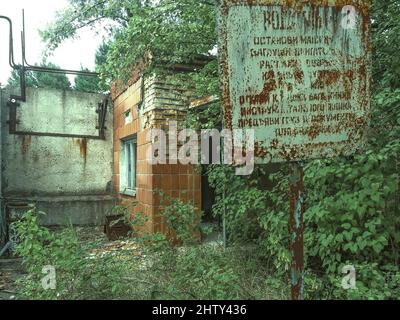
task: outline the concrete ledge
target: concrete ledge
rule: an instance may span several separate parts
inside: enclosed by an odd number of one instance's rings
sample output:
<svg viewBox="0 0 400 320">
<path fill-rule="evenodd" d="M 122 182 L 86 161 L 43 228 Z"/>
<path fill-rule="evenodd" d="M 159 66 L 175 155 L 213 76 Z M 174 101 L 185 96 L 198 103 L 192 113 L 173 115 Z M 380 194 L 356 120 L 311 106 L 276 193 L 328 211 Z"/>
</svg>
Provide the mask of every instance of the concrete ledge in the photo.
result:
<svg viewBox="0 0 400 320">
<path fill-rule="evenodd" d="M 11 205 L 9 210 L 24 210 L 23 208 L 19 209 L 12 208 L 12 203 L 18 203 L 35 204 L 38 210 L 47 214 L 45 215 L 41 215 L 40 220 L 41 224 L 47 226 L 65 226 L 71 224 L 77 226 L 100 226 L 105 224 L 105 216 L 110 214 L 116 202 L 115 197 L 111 195 L 84 195 L 82 196 L 74 195 L 68 196 L 56 196 L 52 197 L 48 196 L 40 197 L 28 197 L 24 198 L 18 197 L 7 198 L 6 202 Z"/>
</svg>

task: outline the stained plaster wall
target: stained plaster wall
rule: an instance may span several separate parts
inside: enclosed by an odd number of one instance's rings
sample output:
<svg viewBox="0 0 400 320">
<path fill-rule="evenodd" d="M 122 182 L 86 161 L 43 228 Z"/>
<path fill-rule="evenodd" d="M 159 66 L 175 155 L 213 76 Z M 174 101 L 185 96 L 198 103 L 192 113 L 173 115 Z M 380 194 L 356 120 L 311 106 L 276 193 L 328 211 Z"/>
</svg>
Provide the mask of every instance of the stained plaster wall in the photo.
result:
<svg viewBox="0 0 400 320">
<path fill-rule="evenodd" d="M 96 140 L 75 138 L 51 137 L 28 135 L 23 136 L 8 134 L 8 108 L 6 103 L 11 91 L 5 89 L 2 93 L 1 108 L 1 166 L 2 195 L 6 203 L 35 203 L 38 209 L 48 214 L 41 219 L 44 225 L 63 225 L 71 222 L 76 225 L 100 225 L 104 223 L 104 216 L 109 213 L 114 203 L 112 194 L 113 178 L 113 152 L 112 111 L 110 107 L 106 116 L 106 140 Z M 26 102 L 17 107 L 17 130 L 21 131 L 91 135 L 98 135 L 96 107 L 103 98 L 102 94 L 85 93 L 52 89 L 38 89 L 28 88 Z"/>
</svg>

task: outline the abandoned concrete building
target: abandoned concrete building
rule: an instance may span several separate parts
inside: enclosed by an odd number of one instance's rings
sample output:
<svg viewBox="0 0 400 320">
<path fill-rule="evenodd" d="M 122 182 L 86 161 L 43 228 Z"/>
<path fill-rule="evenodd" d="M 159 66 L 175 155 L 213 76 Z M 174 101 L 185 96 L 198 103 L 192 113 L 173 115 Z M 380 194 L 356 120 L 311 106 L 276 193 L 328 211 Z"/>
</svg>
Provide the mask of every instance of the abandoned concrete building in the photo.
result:
<svg viewBox="0 0 400 320">
<path fill-rule="evenodd" d="M 14 88 L 1 89 L 0 107 L 1 132 L 0 136 L 1 168 L 0 190 L 1 196 L 1 246 L 8 240 L 8 226 L 16 213 L 26 211 L 32 205 L 47 214 L 40 217 L 42 224 L 49 226 L 62 226 L 68 224 L 87 226 L 102 226 L 116 204 L 129 205 L 136 201 L 131 213 L 143 212 L 148 218 L 145 229 L 151 232 L 166 232 L 166 227 L 160 214 L 160 196 L 155 190 L 161 190 L 168 196 L 192 203 L 198 209 L 202 208 L 201 173 L 191 165 L 174 164 L 152 165 L 145 159 L 150 142 L 146 140 L 149 128 L 167 128 L 169 120 L 183 121 L 192 98 L 190 93 L 160 75 L 143 76 L 143 70 L 135 70 L 129 83 L 118 87 L 114 84 L 109 95 L 50 89 L 27 88 L 26 102 L 20 102 L 15 106 L 8 102 Z M 173 72 L 187 71 L 189 66 L 175 66 Z"/>
</svg>

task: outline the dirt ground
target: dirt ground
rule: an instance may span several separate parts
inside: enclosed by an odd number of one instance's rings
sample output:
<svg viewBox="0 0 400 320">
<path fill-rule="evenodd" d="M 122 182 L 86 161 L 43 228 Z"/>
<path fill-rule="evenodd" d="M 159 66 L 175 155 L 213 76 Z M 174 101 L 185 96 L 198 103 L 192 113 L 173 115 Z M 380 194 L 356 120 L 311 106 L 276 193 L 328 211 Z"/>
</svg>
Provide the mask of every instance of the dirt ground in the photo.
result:
<svg viewBox="0 0 400 320">
<path fill-rule="evenodd" d="M 0 300 L 7 300 L 14 299 L 16 294 L 15 282 L 19 277 L 23 276 L 24 273 L 22 265 L 22 260 L 18 258 L 5 258 L 0 260 Z"/>
</svg>

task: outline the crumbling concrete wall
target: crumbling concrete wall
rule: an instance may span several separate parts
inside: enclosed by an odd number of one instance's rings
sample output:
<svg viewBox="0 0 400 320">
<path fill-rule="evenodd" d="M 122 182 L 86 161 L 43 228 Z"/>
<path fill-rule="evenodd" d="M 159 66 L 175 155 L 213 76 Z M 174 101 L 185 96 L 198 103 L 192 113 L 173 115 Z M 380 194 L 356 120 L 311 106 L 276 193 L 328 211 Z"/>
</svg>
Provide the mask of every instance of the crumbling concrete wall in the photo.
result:
<svg viewBox="0 0 400 320">
<path fill-rule="evenodd" d="M 1 128 L 2 142 L 2 193 L 7 202 L 17 202 L 36 203 L 39 210 L 48 213 L 42 220 L 45 225 L 63 225 L 70 222 L 76 225 L 98 225 L 103 224 L 105 215 L 111 210 L 114 202 L 112 194 L 113 178 L 112 166 L 113 162 L 113 152 L 112 111 L 110 107 L 106 116 L 106 140 L 97 139 L 54 137 L 27 135 L 17 135 L 9 134 L 6 122 L 8 118 L 8 109 L 6 102 L 10 92 L 5 91 L 1 102 L 2 124 Z M 26 102 L 17 107 L 17 131 L 72 134 L 87 136 L 93 136 L 98 135 L 97 125 L 98 117 L 96 111 L 99 102 L 103 99 L 103 95 L 51 89 L 38 89 L 28 88 Z"/>
</svg>

